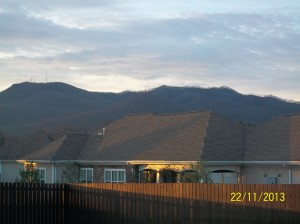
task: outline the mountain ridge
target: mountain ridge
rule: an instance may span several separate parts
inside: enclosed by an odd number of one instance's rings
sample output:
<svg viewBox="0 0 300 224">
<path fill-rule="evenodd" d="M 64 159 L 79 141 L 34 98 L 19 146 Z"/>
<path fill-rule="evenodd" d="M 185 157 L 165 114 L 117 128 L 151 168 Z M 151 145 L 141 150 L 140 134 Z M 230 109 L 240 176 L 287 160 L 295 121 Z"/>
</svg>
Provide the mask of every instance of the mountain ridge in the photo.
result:
<svg viewBox="0 0 300 224">
<path fill-rule="evenodd" d="M 161 114 L 205 110 L 211 110 L 238 122 L 242 121 L 246 123 L 261 123 L 273 117 L 288 114 L 300 113 L 300 104 L 294 102 L 290 102 L 276 97 L 268 96 L 263 97 L 252 95 L 244 95 L 228 87 L 214 87 L 210 88 L 188 87 L 174 87 L 165 85 L 145 91 L 125 91 L 118 93 L 96 92 L 92 92 L 64 83 L 30 83 L 26 82 L 13 85 L 0 93 L 0 130 L 10 134 L 22 134 L 43 128 L 69 127 L 79 129 L 83 129 L 89 131 L 106 125 L 129 114 L 145 113 L 150 112 Z"/>
</svg>

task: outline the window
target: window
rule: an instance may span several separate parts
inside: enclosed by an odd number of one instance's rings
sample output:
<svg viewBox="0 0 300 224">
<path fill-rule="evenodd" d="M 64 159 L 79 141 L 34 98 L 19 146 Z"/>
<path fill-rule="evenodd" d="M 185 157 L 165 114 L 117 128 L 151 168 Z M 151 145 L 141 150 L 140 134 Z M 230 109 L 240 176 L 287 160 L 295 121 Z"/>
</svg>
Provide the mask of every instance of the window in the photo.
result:
<svg viewBox="0 0 300 224">
<path fill-rule="evenodd" d="M 40 183 L 46 183 L 46 168 L 37 168 L 39 176 L 39 179 Z"/>
<path fill-rule="evenodd" d="M 125 169 L 105 169 L 104 174 L 104 182 L 117 183 L 121 183 L 126 181 L 126 173 Z"/>
<path fill-rule="evenodd" d="M 93 168 L 81 168 L 80 171 L 80 182 L 83 183 L 92 183 L 93 181 Z"/>
</svg>

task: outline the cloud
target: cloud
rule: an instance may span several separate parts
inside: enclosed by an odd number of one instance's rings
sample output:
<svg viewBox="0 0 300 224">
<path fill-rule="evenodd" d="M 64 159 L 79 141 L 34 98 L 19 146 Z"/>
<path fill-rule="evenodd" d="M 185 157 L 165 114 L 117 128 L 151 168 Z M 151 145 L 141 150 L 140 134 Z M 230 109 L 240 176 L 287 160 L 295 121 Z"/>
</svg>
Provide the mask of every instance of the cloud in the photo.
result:
<svg viewBox="0 0 300 224">
<path fill-rule="evenodd" d="M 1 66 L 0 77 L 2 90 L 10 83 L 29 80 L 32 75 L 36 75 L 36 80 L 44 81 L 46 72 L 50 81 L 64 81 L 86 89 L 106 91 L 149 88 L 164 84 L 172 85 L 229 86 L 243 92 L 253 92 L 269 94 L 283 88 L 280 87 L 283 82 L 287 92 L 292 92 L 295 83 L 300 81 L 299 68 L 300 54 L 300 14 L 296 9 L 300 4 L 290 1 L 273 1 L 269 8 L 267 1 L 245 0 L 242 5 L 230 0 L 213 2 L 207 0 L 186 2 L 182 1 L 168 1 L 159 4 L 158 1 L 130 1 L 126 3 L 119 1 L 56 1 L 22 4 L 18 1 L 7 1 L 0 7 L 0 62 Z M 280 11 L 271 10 L 279 7 Z"/>
</svg>

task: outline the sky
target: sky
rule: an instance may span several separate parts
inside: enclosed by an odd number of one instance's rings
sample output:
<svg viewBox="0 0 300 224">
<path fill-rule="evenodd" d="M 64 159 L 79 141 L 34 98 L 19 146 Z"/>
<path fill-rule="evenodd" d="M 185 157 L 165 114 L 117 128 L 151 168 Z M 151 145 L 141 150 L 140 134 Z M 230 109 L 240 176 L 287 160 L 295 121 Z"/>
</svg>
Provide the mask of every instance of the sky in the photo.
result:
<svg viewBox="0 0 300 224">
<path fill-rule="evenodd" d="M 106 92 L 121 92 L 127 90 L 145 90 L 163 85 L 178 86 L 217 87 L 226 86 L 244 94 L 271 95 L 290 100 L 300 101 L 300 1 L 296 0 L 153 0 L 126 1 L 122 0 L 54 0 L 48 1 L 0 0 L 0 92 L 15 83 L 26 82 L 64 82 L 89 91 Z"/>
</svg>

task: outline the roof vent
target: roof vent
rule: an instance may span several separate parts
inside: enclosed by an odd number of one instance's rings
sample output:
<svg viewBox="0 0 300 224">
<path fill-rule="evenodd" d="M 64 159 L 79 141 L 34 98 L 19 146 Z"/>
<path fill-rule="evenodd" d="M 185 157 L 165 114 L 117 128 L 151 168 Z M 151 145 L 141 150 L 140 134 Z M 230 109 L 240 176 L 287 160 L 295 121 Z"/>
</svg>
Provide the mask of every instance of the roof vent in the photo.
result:
<svg viewBox="0 0 300 224">
<path fill-rule="evenodd" d="M 100 140 L 100 137 L 105 135 L 105 128 L 103 128 L 101 133 L 100 131 L 98 134 L 98 139 L 96 140 Z"/>
</svg>

